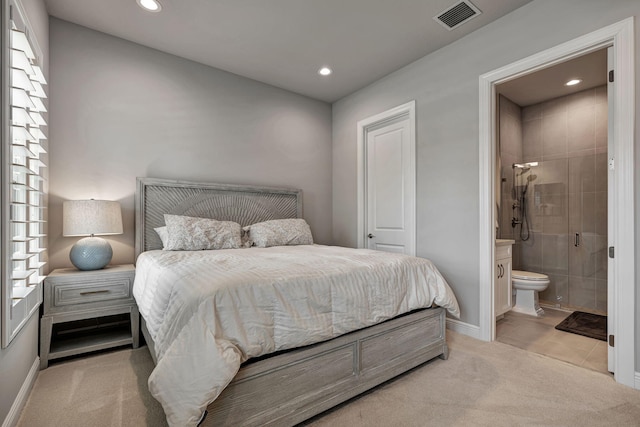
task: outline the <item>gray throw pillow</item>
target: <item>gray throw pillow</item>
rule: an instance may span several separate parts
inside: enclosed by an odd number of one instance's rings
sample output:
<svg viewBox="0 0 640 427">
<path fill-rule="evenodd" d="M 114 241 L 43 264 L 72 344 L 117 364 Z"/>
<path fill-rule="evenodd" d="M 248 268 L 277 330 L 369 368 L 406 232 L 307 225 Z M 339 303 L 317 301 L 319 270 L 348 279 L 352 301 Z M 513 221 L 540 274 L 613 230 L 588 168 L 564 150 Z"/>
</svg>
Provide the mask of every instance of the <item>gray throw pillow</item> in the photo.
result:
<svg viewBox="0 0 640 427">
<path fill-rule="evenodd" d="M 219 221 L 207 218 L 200 218 L 176 215 L 165 214 L 164 216 L 167 229 L 167 241 L 164 248 L 166 250 L 200 250 L 223 249 L 231 249 L 240 248 L 241 244 L 241 228 L 239 224 L 231 221 Z"/>
<path fill-rule="evenodd" d="M 254 224 L 243 229 L 249 233 L 249 238 L 253 243 L 254 246 L 261 247 L 282 246 L 289 245 L 306 245 L 313 244 L 312 234 L 309 226 L 304 219 L 281 219 L 277 220 L 272 220 Z"/>
</svg>

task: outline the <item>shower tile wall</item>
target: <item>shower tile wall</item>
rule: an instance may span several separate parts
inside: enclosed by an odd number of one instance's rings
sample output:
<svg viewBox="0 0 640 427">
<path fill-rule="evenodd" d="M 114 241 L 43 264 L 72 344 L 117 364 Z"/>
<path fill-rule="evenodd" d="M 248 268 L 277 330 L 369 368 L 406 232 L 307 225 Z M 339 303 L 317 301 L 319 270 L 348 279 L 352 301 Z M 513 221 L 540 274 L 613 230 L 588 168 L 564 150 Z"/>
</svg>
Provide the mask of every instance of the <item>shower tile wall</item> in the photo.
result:
<svg viewBox="0 0 640 427">
<path fill-rule="evenodd" d="M 506 169 L 516 162 L 539 162 L 539 166 L 531 168 L 524 177 L 532 175 L 527 196 L 531 233 L 530 239 L 523 241 L 519 236 L 520 225 L 514 230 L 510 226 L 511 211 L 507 228 L 506 213 L 502 208 L 501 223 L 501 235 L 514 238 L 517 242 L 514 251 L 514 268 L 544 273 L 550 276 L 551 283 L 548 289 L 540 294 L 541 301 L 606 314 L 607 304 L 607 96 L 606 85 L 526 107 L 521 109 L 521 158 L 517 158 L 517 149 L 510 148 L 510 152 L 503 153 L 504 148 L 509 146 L 501 135 L 502 168 L 502 177 L 507 179 L 502 188 L 502 207 L 513 204 L 510 184 L 512 173 Z M 500 133 L 503 129 L 502 103 L 501 97 Z M 509 113 L 505 112 L 506 122 L 512 122 Z"/>
</svg>

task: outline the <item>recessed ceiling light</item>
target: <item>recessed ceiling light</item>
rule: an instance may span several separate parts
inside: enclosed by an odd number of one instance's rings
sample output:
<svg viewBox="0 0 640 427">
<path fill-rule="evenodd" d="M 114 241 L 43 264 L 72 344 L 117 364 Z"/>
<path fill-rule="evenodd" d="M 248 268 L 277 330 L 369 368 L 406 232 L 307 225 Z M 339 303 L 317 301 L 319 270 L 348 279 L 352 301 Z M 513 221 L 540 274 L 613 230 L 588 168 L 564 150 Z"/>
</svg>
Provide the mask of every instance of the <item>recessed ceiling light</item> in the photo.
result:
<svg viewBox="0 0 640 427">
<path fill-rule="evenodd" d="M 156 0 L 136 0 L 139 6 L 148 11 L 153 12 L 159 12 L 162 8 L 160 3 Z"/>
<path fill-rule="evenodd" d="M 318 74 L 322 75 L 323 76 L 327 76 L 331 74 L 332 74 L 332 69 L 331 69 L 327 67 L 323 67 L 318 70 Z"/>
<path fill-rule="evenodd" d="M 580 79 L 573 79 L 568 81 L 564 84 L 567 86 L 571 86 L 576 85 L 582 82 L 582 80 Z"/>
</svg>

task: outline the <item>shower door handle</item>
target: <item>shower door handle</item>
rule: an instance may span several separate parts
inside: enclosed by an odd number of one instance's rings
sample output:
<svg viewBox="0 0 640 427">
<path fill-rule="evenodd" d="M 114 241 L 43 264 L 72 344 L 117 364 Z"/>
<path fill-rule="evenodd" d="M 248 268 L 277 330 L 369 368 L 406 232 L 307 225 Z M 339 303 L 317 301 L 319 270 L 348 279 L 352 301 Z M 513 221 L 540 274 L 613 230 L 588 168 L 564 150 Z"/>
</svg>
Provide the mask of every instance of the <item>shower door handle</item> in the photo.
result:
<svg viewBox="0 0 640 427">
<path fill-rule="evenodd" d="M 579 233 L 575 233 L 574 244 L 575 247 L 579 247 L 580 245 L 580 235 Z"/>
</svg>

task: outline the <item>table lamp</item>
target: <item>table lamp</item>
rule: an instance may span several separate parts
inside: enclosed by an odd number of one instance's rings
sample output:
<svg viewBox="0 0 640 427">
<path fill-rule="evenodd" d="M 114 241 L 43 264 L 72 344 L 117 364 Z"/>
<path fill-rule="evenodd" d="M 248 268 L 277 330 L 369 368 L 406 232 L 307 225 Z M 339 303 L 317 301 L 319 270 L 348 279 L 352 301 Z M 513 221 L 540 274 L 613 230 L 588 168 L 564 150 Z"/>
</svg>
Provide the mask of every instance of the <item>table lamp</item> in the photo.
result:
<svg viewBox="0 0 640 427">
<path fill-rule="evenodd" d="M 104 268 L 111 260 L 113 253 L 111 246 L 105 239 L 94 236 L 99 235 L 114 235 L 123 233 L 122 217 L 120 203 L 112 201 L 90 199 L 92 200 L 84 200 L 64 201 L 63 206 L 63 236 L 90 236 L 81 239 L 73 245 L 69 255 L 72 264 L 80 270 L 96 270 Z"/>
</svg>

